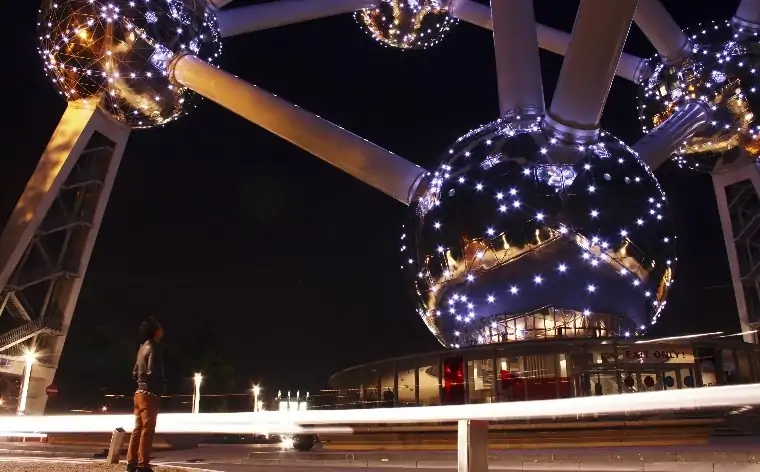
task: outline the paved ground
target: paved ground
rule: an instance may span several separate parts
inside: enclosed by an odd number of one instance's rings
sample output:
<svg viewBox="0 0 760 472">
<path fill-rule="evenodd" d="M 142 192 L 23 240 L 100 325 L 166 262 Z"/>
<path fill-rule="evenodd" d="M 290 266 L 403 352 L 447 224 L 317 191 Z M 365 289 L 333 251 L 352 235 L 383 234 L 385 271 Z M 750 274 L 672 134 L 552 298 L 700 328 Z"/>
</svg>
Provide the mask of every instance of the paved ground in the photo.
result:
<svg viewBox="0 0 760 472">
<path fill-rule="evenodd" d="M 0 460 L 0 472 L 124 472 L 125 464 L 105 464 L 101 461 L 87 460 L 88 461 L 79 460 L 54 459 L 9 458 Z M 154 464 L 155 472 L 252 472 L 267 469 L 273 472 L 304 472 L 304 467 L 300 466 L 285 467 L 281 466 L 275 467 L 234 464 L 219 464 L 187 465 L 179 464 L 174 467 L 162 464 Z M 388 468 L 346 467 L 337 468 L 341 472 L 388 472 Z M 306 472 L 335 472 L 336 468 L 324 467 L 307 467 Z M 441 469 L 400 469 L 409 471 L 416 470 L 427 472 L 434 472 Z M 529 472 L 558 472 L 557 468 L 548 470 L 533 469 Z M 621 472 L 617 470 L 594 469 L 594 472 Z"/>
<path fill-rule="evenodd" d="M 0 472 L 124 472 L 125 466 L 121 464 L 107 464 L 101 461 L 97 461 L 51 460 L 22 458 L 6 458 L 0 459 Z M 157 467 L 155 472 L 185 472 L 184 470 L 170 467 Z"/>
<path fill-rule="evenodd" d="M 543 463 L 551 471 L 570 470 L 571 462 L 595 463 L 594 472 L 606 472 L 632 470 L 630 466 L 641 460 L 663 462 L 688 461 L 679 465 L 689 467 L 688 462 L 702 461 L 724 462 L 728 469 L 737 470 L 738 462 L 745 462 L 745 466 L 757 466 L 751 463 L 760 462 L 760 443 L 756 440 L 732 440 L 719 440 L 708 446 L 597 448 L 498 451 L 500 459 L 491 463 L 491 469 L 519 470 L 521 461 L 531 465 L 530 472 L 542 472 Z M 435 465 L 429 466 L 430 458 L 421 456 L 430 451 L 417 451 L 362 453 L 361 460 L 370 463 L 351 463 L 334 460 L 335 451 L 327 451 L 334 462 L 328 465 L 318 461 L 304 461 L 299 464 L 294 463 L 301 455 L 292 456 L 281 464 L 271 460 L 249 460 L 249 454 L 257 452 L 274 452 L 273 448 L 254 445 L 204 445 L 195 449 L 174 451 L 157 452 L 154 462 L 160 472 L 172 472 L 171 467 L 212 472 L 256 472 L 265 469 L 272 472 L 328 472 L 341 471 L 388 472 L 388 468 L 412 471 L 416 460 L 424 460 L 425 464 L 419 463 L 421 469 L 430 471 L 455 468 L 456 464 L 453 454 L 444 453 L 433 459 Z M 76 458 L 76 453 L 69 457 L 39 458 L 10 454 L 0 456 L 0 472 L 115 472 L 124 470 L 125 465 L 105 465 L 102 460 Z M 380 463 L 384 456 L 389 458 L 388 462 Z M 669 471 L 673 466 L 663 466 Z M 751 459 L 742 459 L 742 455 Z"/>
</svg>

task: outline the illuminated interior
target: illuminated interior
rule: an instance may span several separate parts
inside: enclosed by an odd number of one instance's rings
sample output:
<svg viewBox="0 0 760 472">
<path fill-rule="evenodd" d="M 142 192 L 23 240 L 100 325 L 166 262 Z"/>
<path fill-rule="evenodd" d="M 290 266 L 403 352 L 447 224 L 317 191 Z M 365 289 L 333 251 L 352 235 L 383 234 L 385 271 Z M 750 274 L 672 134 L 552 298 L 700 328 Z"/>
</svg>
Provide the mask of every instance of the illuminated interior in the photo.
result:
<svg viewBox="0 0 760 472">
<path fill-rule="evenodd" d="M 372 37 L 383 45 L 403 49 L 422 49 L 433 46 L 441 41 L 457 20 L 448 15 L 448 8 L 449 0 L 381 0 L 377 8 L 373 9 L 365 9 L 356 13 L 356 19 L 369 33 Z"/>
<path fill-rule="evenodd" d="M 215 17 L 206 0 L 164 0 L 160 2 L 137 2 L 126 0 L 45 0 L 39 12 L 38 29 L 40 43 L 38 51 L 45 63 L 45 70 L 56 88 L 68 101 L 85 100 L 96 100 L 102 109 L 118 120 L 134 128 L 145 128 L 164 124 L 182 115 L 194 94 L 187 89 L 171 84 L 167 77 L 169 64 L 176 55 L 187 51 L 213 63 L 221 54 L 221 44 Z"/>
<path fill-rule="evenodd" d="M 755 157 L 760 151 L 760 131 L 754 111 L 760 104 L 760 59 L 758 55 L 755 38 L 748 40 L 736 34 L 729 21 L 699 25 L 690 36 L 693 43 L 692 54 L 679 64 L 666 65 L 658 55 L 651 59 L 651 63 L 654 67 L 654 73 L 640 88 L 639 113 L 643 132 L 648 132 L 664 122 L 682 105 L 689 100 L 702 100 L 711 107 L 710 120 L 706 128 L 685 141 L 676 151 L 674 158 L 679 165 L 695 170 L 709 172 L 722 160 L 730 161 L 736 158 L 736 153 L 744 151 Z"/>
</svg>

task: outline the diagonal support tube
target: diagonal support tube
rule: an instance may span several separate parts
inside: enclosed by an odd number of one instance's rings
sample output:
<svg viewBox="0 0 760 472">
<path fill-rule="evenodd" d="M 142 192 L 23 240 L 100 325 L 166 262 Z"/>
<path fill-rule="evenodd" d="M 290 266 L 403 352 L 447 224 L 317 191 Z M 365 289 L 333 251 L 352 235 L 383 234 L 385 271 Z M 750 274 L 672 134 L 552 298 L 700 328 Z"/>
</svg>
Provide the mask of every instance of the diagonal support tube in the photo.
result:
<svg viewBox="0 0 760 472">
<path fill-rule="evenodd" d="M 488 7 L 471 0 L 455 0 L 452 9 L 452 15 L 463 21 L 485 29 L 493 30 L 491 11 Z M 570 40 L 570 35 L 562 31 L 542 25 L 535 24 L 538 46 L 542 49 L 564 56 L 567 50 Z M 647 60 L 623 52 L 616 70 L 616 75 L 620 77 L 638 84 L 650 75 Z"/>
<path fill-rule="evenodd" d="M 633 147 L 643 161 L 647 163 L 652 170 L 656 170 L 661 165 L 672 155 L 685 140 L 709 126 L 710 110 L 706 103 L 699 100 L 691 100 L 683 105 L 669 118 L 659 126 L 640 139 Z"/>
<path fill-rule="evenodd" d="M 736 27 L 737 26 L 751 29 L 754 32 L 760 30 L 760 0 L 742 0 L 738 7 L 732 21 Z"/>
<path fill-rule="evenodd" d="M 175 81 L 259 126 L 269 131 L 405 204 L 409 204 L 415 194 L 417 187 L 425 172 L 422 168 L 328 121 L 213 66 L 192 55 L 181 55 L 174 60 L 171 73 Z"/>
<path fill-rule="evenodd" d="M 272 2 L 220 11 L 216 14 L 222 38 L 228 37 L 328 17 L 357 11 L 366 8 L 376 8 L 380 0 L 277 0 Z"/>
<path fill-rule="evenodd" d="M 491 0 L 491 8 L 494 27 L 493 31 L 496 60 L 497 79 L 501 116 L 512 110 L 529 110 L 544 112 L 544 100 L 533 4 L 533 0 Z"/>
<path fill-rule="evenodd" d="M 635 22 L 655 48 L 666 64 L 675 64 L 687 58 L 691 53 L 691 47 L 688 38 L 659 0 L 640 0 L 634 18 Z"/>
<path fill-rule="evenodd" d="M 598 130 L 599 122 L 633 17 L 638 0 L 581 0 L 575 21 L 571 38 L 550 109 L 547 118 L 547 124 L 559 131 L 575 138 L 586 136 L 595 136 Z"/>
</svg>

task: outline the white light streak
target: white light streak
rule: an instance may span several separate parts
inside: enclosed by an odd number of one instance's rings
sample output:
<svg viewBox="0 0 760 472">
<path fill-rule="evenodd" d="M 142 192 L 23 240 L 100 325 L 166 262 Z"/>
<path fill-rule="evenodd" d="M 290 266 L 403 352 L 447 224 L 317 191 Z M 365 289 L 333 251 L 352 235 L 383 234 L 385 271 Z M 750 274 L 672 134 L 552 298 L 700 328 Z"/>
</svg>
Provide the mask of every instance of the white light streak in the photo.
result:
<svg viewBox="0 0 760 472">
<path fill-rule="evenodd" d="M 394 423 L 454 422 L 460 420 L 481 420 L 494 421 L 547 418 L 585 414 L 643 413 L 752 405 L 760 404 L 760 384 L 743 385 L 636 393 L 627 396 L 624 402 L 616 395 L 501 403 L 401 408 L 383 408 L 364 410 L 312 410 L 287 412 L 170 414 L 159 414 L 156 433 L 253 433 L 261 431 L 284 434 L 329 433 L 352 433 L 352 428 L 335 426 L 380 423 Z M 119 426 L 130 432 L 134 421 L 133 415 L 67 415 L 63 416 L 20 416 L 4 417 L 0 423 L 0 435 L 5 435 L 7 431 L 20 432 L 43 433 L 109 433 Z M 330 426 L 325 428 L 302 428 L 297 425 Z"/>
</svg>

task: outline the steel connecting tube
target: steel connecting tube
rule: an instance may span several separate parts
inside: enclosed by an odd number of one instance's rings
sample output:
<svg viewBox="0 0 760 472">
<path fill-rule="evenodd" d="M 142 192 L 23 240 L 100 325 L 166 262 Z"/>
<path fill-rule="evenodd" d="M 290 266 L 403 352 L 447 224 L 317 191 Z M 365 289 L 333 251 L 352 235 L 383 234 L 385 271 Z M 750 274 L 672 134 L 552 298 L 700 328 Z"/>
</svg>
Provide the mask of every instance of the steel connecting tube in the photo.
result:
<svg viewBox="0 0 760 472">
<path fill-rule="evenodd" d="M 493 24 L 491 14 L 491 10 L 488 6 L 477 3 L 472 0 L 455 0 L 451 8 L 451 12 L 453 16 L 463 21 L 485 29 L 493 30 Z M 542 49 L 564 56 L 568 48 L 570 37 L 568 33 L 539 24 L 535 24 L 538 46 Z M 647 60 L 622 52 L 615 74 L 620 77 L 638 84 L 643 80 L 649 77 L 651 73 L 649 69 Z"/>
<path fill-rule="evenodd" d="M 170 75 L 176 83 L 192 90 L 236 114 L 282 138 L 369 185 L 405 204 L 409 204 L 417 193 L 418 187 L 425 174 L 425 170 L 407 160 L 372 143 L 324 119 L 215 67 L 192 55 L 186 54 L 175 57 L 170 68 Z"/>
<path fill-rule="evenodd" d="M 667 11 L 659 0 L 640 0 L 634 18 L 635 22 L 655 48 L 666 64 L 676 64 L 687 58 L 691 53 L 691 46 L 687 36 Z"/>
<path fill-rule="evenodd" d="M 638 0 L 581 0 L 570 41 L 550 109 L 546 121 L 547 125 L 569 140 L 576 141 L 585 141 L 596 137 L 601 116 L 630 27 Z"/>
<path fill-rule="evenodd" d="M 757 33 L 760 32 L 760 0 L 742 0 L 732 20 L 735 29 L 741 31 L 745 29 L 749 30 L 753 33 Z"/>
<path fill-rule="evenodd" d="M 222 37 L 227 37 L 328 17 L 357 11 L 366 8 L 376 8 L 380 0 L 277 0 L 271 2 L 243 7 L 223 10 L 216 13 L 217 19 Z"/>
<path fill-rule="evenodd" d="M 533 5 L 533 0 L 491 0 L 491 5 L 494 28 L 493 32 L 496 60 L 497 80 L 501 115 L 511 110 L 534 110 L 542 113 L 544 109 L 544 101 L 540 63 Z M 519 73 L 515 73 L 515 67 L 519 67 Z"/>
<path fill-rule="evenodd" d="M 652 170 L 656 169 L 666 161 L 678 148 L 682 143 L 692 136 L 700 132 L 709 126 L 711 110 L 705 102 L 698 100 L 690 100 L 683 105 L 668 119 L 637 142 L 633 147 L 643 161 L 647 163 Z"/>
</svg>

